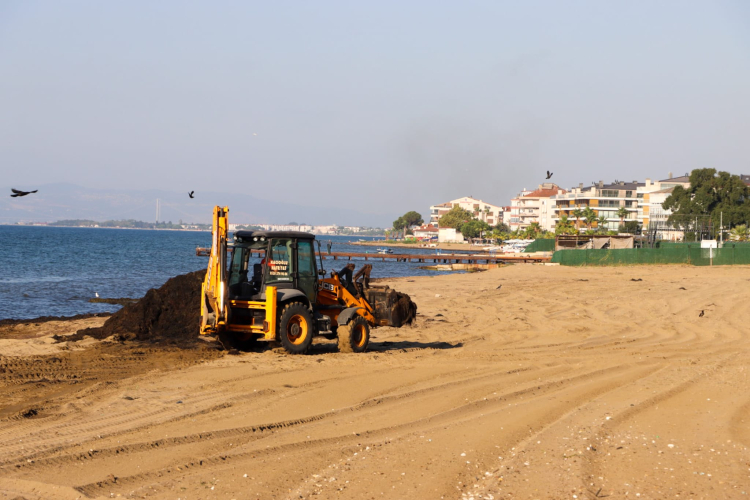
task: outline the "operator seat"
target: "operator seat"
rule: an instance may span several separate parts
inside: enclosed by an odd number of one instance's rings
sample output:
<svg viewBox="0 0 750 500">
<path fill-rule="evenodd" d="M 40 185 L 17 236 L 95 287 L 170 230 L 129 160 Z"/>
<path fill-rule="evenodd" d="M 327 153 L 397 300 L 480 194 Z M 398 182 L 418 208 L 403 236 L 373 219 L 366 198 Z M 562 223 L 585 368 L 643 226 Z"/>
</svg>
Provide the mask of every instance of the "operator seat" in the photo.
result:
<svg viewBox="0 0 750 500">
<path fill-rule="evenodd" d="M 262 266 L 259 262 L 253 265 L 253 273 L 252 277 L 250 281 L 256 291 L 259 291 L 261 286 L 262 280 Z"/>
</svg>

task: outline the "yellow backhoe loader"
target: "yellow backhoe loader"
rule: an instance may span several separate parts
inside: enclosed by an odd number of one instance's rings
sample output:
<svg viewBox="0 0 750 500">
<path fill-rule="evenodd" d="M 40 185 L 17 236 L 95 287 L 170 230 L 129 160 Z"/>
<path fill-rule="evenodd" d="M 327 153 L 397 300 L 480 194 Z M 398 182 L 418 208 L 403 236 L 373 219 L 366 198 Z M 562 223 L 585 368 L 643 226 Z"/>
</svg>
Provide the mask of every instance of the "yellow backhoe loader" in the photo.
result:
<svg viewBox="0 0 750 500">
<path fill-rule="evenodd" d="M 228 208 L 216 206 L 213 217 L 212 243 L 207 271 L 202 288 L 200 334 L 217 334 L 223 344 L 245 350 L 257 341 L 277 341 L 290 353 L 298 354 L 308 352 L 315 335 L 338 339 L 339 350 L 343 352 L 364 352 L 368 346 L 371 327 L 384 326 L 400 327 L 415 320 L 417 307 L 407 296 L 387 287 L 372 287 L 369 282 L 371 267 L 368 263 L 356 274 L 354 264 L 349 264 L 339 272 L 332 271 L 327 278 L 319 248 L 316 263 L 315 236 L 311 233 L 291 231 L 236 231 L 229 242 Z"/>
</svg>

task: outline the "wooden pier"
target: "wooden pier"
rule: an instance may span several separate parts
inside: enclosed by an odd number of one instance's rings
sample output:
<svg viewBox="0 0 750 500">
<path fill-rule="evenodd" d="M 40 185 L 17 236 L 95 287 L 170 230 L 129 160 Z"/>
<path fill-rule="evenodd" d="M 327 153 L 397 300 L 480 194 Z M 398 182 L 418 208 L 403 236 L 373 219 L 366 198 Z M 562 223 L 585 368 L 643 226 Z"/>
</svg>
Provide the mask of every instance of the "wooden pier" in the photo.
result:
<svg viewBox="0 0 750 500">
<path fill-rule="evenodd" d="M 488 254 L 484 255 L 460 254 L 421 254 L 411 253 L 397 254 L 363 253 L 333 252 L 330 254 L 322 253 L 323 259 L 344 260 L 360 259 L 369 260 L 378 260 L 382 261 L 391 260 L 399 262 L 438 263 L 447 264 L 472 263 L 499 264 L 509 262 L 537 263 L 548 262 L 551 260 L 551 256 L 542 256 L 531 254 L 508 254 L 492 255 Z"/>
<path fill-rule="evenodd" d="M 392 253 L 388 254 L 361 252 L 321 252 L 321 256 L 327 260 L 346 260 L 350 261 L 354 259 L 385 261 L 449 264 L 473 263 L 498 264 L 514 262 L 531 263 L 541 263 L 550 262 L 551 256 L 542 256 L 534 254 L 483 254 L 479 255 L 465 254 L 442 254 Z M 210 249 L 196 248 L 196 255 L 208 255 Z M 251 250 L 255 254 L 263 254 L 264 250 Z"/>
</svg>

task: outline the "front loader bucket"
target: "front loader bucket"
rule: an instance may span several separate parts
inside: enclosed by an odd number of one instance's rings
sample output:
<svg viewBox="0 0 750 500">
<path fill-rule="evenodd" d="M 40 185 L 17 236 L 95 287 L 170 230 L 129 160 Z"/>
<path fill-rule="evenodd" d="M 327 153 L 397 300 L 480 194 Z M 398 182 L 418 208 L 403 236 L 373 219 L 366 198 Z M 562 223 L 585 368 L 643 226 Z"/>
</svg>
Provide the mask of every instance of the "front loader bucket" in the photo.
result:
<svg viewBox="0 0 750 500">
<path fill-rule="evenodd" d="M 365 290 L 366 299 L 373 308 L 373 313 L 379 326 L 386 326 L 399 327 L 412 323 L 416 316 L 417 310 L 417 306 L 410 298 L 407 294 L 401 293 L 387 287 L 383 288 L 370 288 Z"/>
</svg>

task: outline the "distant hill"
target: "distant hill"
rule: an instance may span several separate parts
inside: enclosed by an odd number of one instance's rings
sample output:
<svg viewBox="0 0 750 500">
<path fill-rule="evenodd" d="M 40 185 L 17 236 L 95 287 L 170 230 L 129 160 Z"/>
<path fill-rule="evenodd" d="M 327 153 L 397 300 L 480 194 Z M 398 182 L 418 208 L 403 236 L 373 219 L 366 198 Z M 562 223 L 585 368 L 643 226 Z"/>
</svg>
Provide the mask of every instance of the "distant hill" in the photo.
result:
<svg viewBox="0 0 750 500">
<path fill-rule="evenodd" d="M 230 223 L 258 223 L 285 224 L 293 220 L 302 224 L 356 226 L 372 226 L 389 227 L 398 214 L 369 213 L 344 207 L 334 208 L 297 205 L 293 200 L 285 201 L 281 199 L 270 201 L 243 194 L 196 191 L 194 199 L 190 199 L 187 194 L 160 190 L 129 190 L 107 189 L 94 190 L 71 184 L 47 184 L 33 187 L 40 192 L 21 198 L 9 197 L 11 186 L 0 186 L 0 223 L 27 222 L 52 222 L 63 219 L 85 219 L 98 221 L 128 219 L 154 221 L 156 217 L 156 199 L 160 200 L 160 221 L 210 223 L 214 205 L 221 205 L 230 207 Z"/>
</svg>

